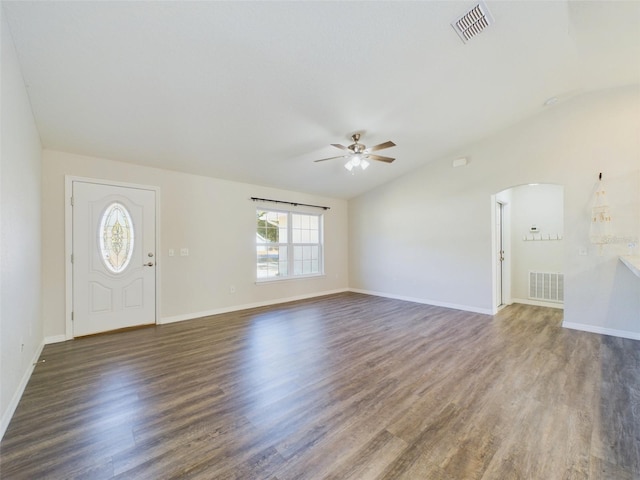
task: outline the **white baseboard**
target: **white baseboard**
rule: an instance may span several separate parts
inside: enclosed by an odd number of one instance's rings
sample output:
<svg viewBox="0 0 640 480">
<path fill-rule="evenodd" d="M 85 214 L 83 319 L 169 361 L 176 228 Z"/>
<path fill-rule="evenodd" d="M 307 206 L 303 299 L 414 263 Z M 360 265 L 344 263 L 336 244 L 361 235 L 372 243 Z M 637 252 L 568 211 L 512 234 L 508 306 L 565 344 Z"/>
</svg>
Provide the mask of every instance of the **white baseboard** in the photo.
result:
<svg viewBox="0 0 640 480">
<path fill-rule="evenodd" d="M 32 359 L 29 367 L 25 372 L 11 400 L 2 416 L 0 423 L 0 440 L 2 439 L 8 427 L 31 376 L 37 362 L 45 345 L 44 340 L 37 349 Z"/>
<path fill-rule="evenodd" d="M 158 324 L 165 324 L 189 320 L 226 313 L 273 305 L 312 298 L 346 292 L 350 290 L 346 288 L 345 289 L 341 289 L 303 295 L 247 304 L 237 305 L 204 311 L 165 317 L 161 318 L 158 322 Z"/>
<path fill-rule="evenodd" d="M 68 340 L 64 334 L 60 335 L 57 335 L 53 336 L 45 337 L 44 342 L 45 345 L 63 342 Z"/>
<path fill-rule="evenodd" d="M 612 329 L 604 327 L 590 325 L 571 322 L 563 322 L 562 326 L 566 328 L 604 335 L 619 337 L 631 339 L 636 340 L 640 340 L 640 333 L 636 332 L 622 330 Z"/>
<path fill-rule="evenodd" d="M 466 305 L 455 304 L 426 299 L 405 296 L 359 289 L 350 288 L 349 291 L 359 293 L 376 296 L 424 304 L 448 308 L 476 313 L 491 315 L 493 314 L 492 309 L 487 309 Z"/>
<path fill-rule="evenodd" d="M 531 299 L 512 298 L 509 304 L 516 303 L 535 306 L 539 306 L 553 308 L 560 309 L 564 310 L 564 304 L 562 303 L 548 302 Z"/>
</svg>

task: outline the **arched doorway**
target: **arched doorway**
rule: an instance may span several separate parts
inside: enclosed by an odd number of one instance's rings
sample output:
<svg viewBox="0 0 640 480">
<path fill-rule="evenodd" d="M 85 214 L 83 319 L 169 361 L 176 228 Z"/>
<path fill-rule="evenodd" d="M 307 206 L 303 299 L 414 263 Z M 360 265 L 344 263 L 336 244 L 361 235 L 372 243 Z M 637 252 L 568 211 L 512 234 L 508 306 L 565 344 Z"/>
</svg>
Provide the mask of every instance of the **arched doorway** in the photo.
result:
<svg viewBox="0 0 640 480">
<path fill-rule="evenodd" d="M 529 184 L 509 188 L 492 196 L 493 248 L 493 263 L 494 267 L 493 298 L 494 311 L 512 303 L 521 303 L 559 308 L 563 308 L 564 292 L 564 254 L 563 250 L 564 226 L 564 186 L 549 184 Z"/>
</svg>

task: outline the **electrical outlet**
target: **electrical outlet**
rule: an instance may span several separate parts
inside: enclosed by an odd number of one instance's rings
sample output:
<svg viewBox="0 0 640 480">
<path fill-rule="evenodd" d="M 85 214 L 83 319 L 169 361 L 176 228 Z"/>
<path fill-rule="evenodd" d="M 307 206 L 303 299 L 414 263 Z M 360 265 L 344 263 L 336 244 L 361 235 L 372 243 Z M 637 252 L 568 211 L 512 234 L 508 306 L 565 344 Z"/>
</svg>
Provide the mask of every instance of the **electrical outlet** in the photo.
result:
<svg viewBox="0 0 640 480">
<path fill-rule="evenodd" d="M 180 252 L 180 256 L 188 256 L 189 254 L 189 249 L 187 248 L 181 248 Z"/>
<path fill-rule="evenodd" d="M 236 289 L 235 285 L 230 285 L 229 289 L 229 293 L 231 294 L 235 294 L 236 293 Z"/>
<path fill-rule="evenodd" d="M 175 250 L 171 248 L 171 249 L 168 250 L 168 255 L 169 257 L 173 257 L 175 254 Z"/>
</svg>

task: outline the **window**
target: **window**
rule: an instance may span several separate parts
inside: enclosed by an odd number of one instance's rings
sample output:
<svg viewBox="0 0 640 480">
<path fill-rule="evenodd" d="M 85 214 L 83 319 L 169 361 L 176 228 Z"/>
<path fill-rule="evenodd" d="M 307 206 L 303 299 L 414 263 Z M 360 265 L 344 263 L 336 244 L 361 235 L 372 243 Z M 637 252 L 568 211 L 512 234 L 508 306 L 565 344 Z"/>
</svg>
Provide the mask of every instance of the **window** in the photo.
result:
<svg viewBox="0 0 640 480">
<path fill-rule="evenodd" d="M 283 211 L 273 211 L 258 209 L 257 214 L 256 240 L 257 262 L 257 280 L 265 280 L 318 275 L 323 274 L 322 245 L 322 215 L 307 214 Z"/>
<path fill-rule="evenodd" d="M 133 253 L 134 237 L 133 227 L 131 217 L 125 206 L 117 202 L 108 206 L 103 215 L 100 224 L 98 234 L 102 260 L 107 268 L 114 273 L 120 273 L 126 268 L 130 261 Z"/>
</svg>

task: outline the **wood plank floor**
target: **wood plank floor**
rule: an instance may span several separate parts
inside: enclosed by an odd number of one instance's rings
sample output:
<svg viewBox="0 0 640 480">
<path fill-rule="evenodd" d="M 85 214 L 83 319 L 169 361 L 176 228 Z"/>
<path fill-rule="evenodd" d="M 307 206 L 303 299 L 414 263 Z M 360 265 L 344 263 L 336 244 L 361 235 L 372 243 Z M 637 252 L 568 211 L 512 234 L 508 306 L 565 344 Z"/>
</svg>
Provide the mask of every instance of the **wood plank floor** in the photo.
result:
<svg viewBox="0 0 640 480">
<path fill-rule="evenodd" d="M 125 478 L 130 479 L 420 479 L 449 480 L 472 479 L 640 479 L 640 342 L 562 329 L 560 310 L 518 305 L 507 307 L 495 317 L 351 293 L 347 293 L 139 330 L 92 337 L 46 346 L 20 403 L 0 447 L 0 474 L 3 479 Z"/>
</svg>

